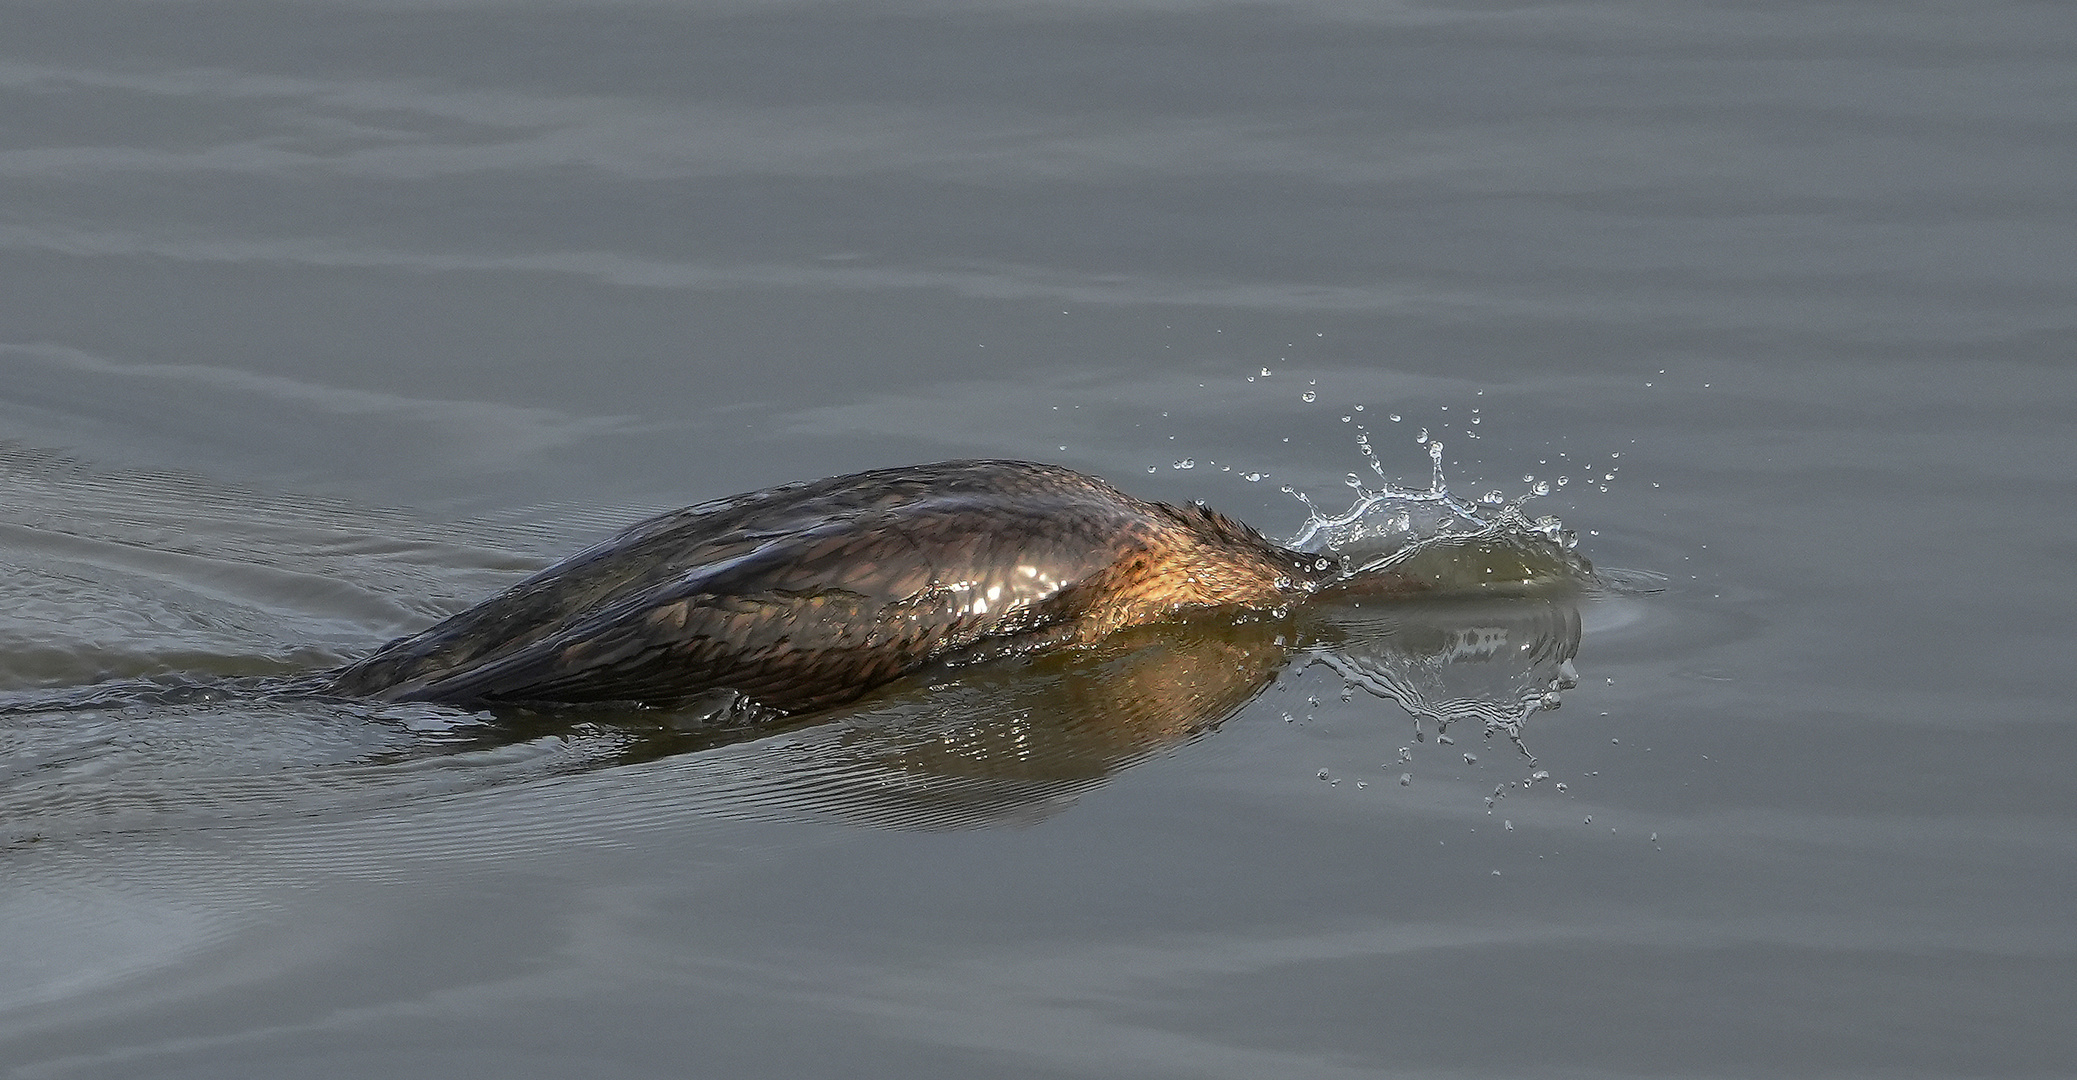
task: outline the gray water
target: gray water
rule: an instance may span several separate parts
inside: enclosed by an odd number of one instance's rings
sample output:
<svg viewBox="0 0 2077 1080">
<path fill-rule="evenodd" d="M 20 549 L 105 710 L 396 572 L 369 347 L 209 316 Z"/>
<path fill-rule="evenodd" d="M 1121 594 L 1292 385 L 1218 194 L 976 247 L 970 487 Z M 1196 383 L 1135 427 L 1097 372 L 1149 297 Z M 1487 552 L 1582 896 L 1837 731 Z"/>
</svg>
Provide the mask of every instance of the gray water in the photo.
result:
<svg viewBox="0 0 2077 1080">
<path fill-rule="evenodd" d="M 0 704 L 0 988 L 0 1073 L 15 1077 L 724 1077 L 2077 1076 L 2077 751 L 2064 669 L 2073 649 L 2072 329 L 2077 327 L 2077 15 L 2061 4 L 1217 3 L 330 0 L 0 3 Z M 646 513 L 780 482 L 951 456 L 1056 460 L 1161 500 L 1200 499 L 1283 536 L 1305 520 L 1286 485 L 1338 510 L 1367 436 L 1390 476 L 1426 482 L 1425 428 L 1456 491 L 1521 496 L 1537 477 L 1586 556 L 1661 590 L 1375 615 L 1355 658 L 1288 653 L 1246 630 L 1165 632 L 1085 656 L 939 676 L 760 740 L 713 739 L 648 718 L 545 718 L 518 732 L 467 715 L 206 692 L 208 678 L 293 675 L 363 655 Z M 1410 712 L 1408 691 L 1514 693 L 1508 648 L 1575 658 L 1579 684 L 1507 738 Z"/>
</svg>

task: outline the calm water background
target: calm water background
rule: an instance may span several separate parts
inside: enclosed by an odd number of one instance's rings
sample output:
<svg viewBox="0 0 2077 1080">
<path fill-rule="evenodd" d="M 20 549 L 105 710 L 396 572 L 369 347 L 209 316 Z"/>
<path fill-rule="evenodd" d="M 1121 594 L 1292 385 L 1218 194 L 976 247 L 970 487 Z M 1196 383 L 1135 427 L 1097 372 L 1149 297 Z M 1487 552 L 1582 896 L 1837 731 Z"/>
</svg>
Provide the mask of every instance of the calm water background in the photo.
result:
<svg viewBox="0 0 2077 1080">
<path fill-rule="evenodd" d="M 1522 490 L 1524 474 L 1572 481 L 1549 500 L 1600 564 L 1666 574 L 1665 592 L 1588 605 L 1576 689 L 1526 733 L 1550 780 L 1485 803 L 1526 767 L 1503 746 L 1415 744 L 1407 715 L 1316 668 L 1292 671 L 1217 731 L 991 823 L 885 829 L 785 795 L 787 780 L 737 748 L 587 764 L 584 738 L 558 735 L 464 756 L 425 752 L 426 722 L 249 702 L 23 714 L 0 725 L 0 1070 L 17 1077 L 558 1076 L 2009 1076 L 2077 1074 L 2077 749 L 2065 672 L 2073 647 L 2072 329 L 2077 327 L 2077 14 L 2064 4 L 966 2 L 0 2 L 0 691 L 173 670 L 258 674 L 324 666 L 422 625 L 644 511 L 855 468 L 968 455 L 1058 460 L 1160 499 L 1200 498 L 1281 534 L 1303 518 L 1284 483 L 1336 505 L 1365 428 L 1391 471 L 1420 480 L 1428 427 L 1459 490 Z"/>
</svg>

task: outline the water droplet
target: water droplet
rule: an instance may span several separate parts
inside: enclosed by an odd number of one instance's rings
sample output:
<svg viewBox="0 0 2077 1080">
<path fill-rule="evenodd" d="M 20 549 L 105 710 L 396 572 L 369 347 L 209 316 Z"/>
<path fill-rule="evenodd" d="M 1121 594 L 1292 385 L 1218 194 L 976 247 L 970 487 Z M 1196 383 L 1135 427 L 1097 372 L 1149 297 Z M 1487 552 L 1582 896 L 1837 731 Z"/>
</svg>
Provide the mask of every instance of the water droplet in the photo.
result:
<svg viewBox="0 0 2077 1080">
<path fill-rule="evenodd" d="M 1326 781 L 1330 779 L 1330 773 L 1328 769 L 1323 768 L 1318 771 L 1317 776 L 1319 780 Z"/>
<path fill-rule="evenodd" d="M 1174 462 L 1172 468 L 1179 470 L 1185 470 L 1194 469 L 1196 465 L 1194 458 L 1184 458 Z"/>
<path fill-rule="evenodd" d="M 1158 466 L 1151 465 L 1147 467 L 1147 472 L 1151 474 L 1158 472 Z"/>
<path fill-rule="evenodd" d="M 1399 777 L 1399 785 L 1406 786 L 1410 785 L 1412 777 L 1410 773 L 1401 773 Z"/>
<path fill-rule="evenodd" d="M 1511 832 L 1515 830 L 1511 819 L 1504 819 L 1504 823 L 1505 831 Z"/>
<path fill-rule="evenodd" d="M 1475 755 L 1468 753 L 1463 755 L 1465 764 L 1470 765 L 1476 763 L 1477 759 Z"/>
<path fill-rule="evenodd" d="M 1393 423 L 1401 422 L 1402 418 L 1400 414 L 1395 413 L 1389 414 L 1389 418 Z"/>
<path fill-rule="evenodd" d="M 1584 818 L 1583 824 L 1592 824 L 1592 817 L 1593 816 L 1589 815 Z"/>
<path fill-rule="evenodd" d="M 1263 474 L 1259 472 L 1247 472 L 1243 477 L 1246 481 L 1251 483 L 1258 482 L 1263 478 Z"/>
<path fill-rule="evenodd" d="M 1564 782 L 1560 782 L 1555 785 L 1555 789 L 1559 792 L 1564 792 L 1568 790 L 1568 786 Z"/>
<path fill-rule="evenodd" d="M 1308 403 L 1316 402 L 1317 398 L 1317 393 L 1312 390 L 1306 390 L 1301 395 L 1301 400 Z"/>
<path fill-rule="evenodd" d="M 1260 377 L 1265 378 L 1271 377 L 1273 373 L 1271 369 L 1267 367 L 1260 368 Z"/>
</svg>

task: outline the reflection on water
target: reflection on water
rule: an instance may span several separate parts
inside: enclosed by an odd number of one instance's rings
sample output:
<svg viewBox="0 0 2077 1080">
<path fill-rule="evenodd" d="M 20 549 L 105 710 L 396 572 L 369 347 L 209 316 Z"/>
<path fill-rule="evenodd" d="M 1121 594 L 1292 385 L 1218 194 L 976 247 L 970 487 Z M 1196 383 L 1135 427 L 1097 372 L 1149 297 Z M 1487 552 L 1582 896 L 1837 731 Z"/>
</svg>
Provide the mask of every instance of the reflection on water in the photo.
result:
<svg viewBox="0 0 2077 1080">
<path fill-rule="evenodd" d="M 1467 719 L 1516 738 L 1527 715 L 1554 703 L 1580 639 L 1578 601 L 1561 595 L 1392 607 L 1324 606 L 1281 619 L 1238 622 L 1206 619 L 1135 628 L 1087 649 L 926 674 L 838 714 L 793 718 L 776 734 L 770 724 L 729 724 L 730 712 L 665 710 L 472 713 L 436 706 L 376 706 L 295 696 L 280 679 L 188 684 L 175 680 L 132 680 L 62 696 L 13 694 L 0 719 L 0 813 L 15 843 L 106 832 L 180 831 L 277 821 L 342 821 L 358 813 L 600 769 L 665 770 L 676 811 L 748 816 L 807 813 L 878 825 L 957 826 L 1042 817 L 1136 762 L 1213 730 L 1290 669 L 1318 663 L 1445 732 Z"/>
<path fill-rule="evenodd" d="M 470 583 L 528 568 L 530 559 L 489 555 L 500 537 L 470 545 L 458 526 L 438 544 L 377 539 L 410 528 L 401 516 L 230 495 L 178 478 L 112 477 L 20 450 L 0 460 L 14 520 L 0 521 L 20 592 L 40 604 L 0 618 L 20 660 L 0 687 L 0 813 L 15 843 L 93 834 L 198 830 L 276 822 L 351 821 L 372 812 L 601 770 L 663 771 L 675 811 L 757 816 L 806 813 L 890 826 L 966 825 L 1044 815 L 1138 761 L 1218 727 L 1287 671 L 1321 664 L 1438 729 L 1466 720 L 1509 737 L 1567 681 L 1581 632 L 1574 582 L 1543 582 L 1515 548 L 1457 541 L 1422 554 L 1463 581 L 1482 584 L 1501 567 L 1518 596 L 1384 605 L 1351 591 L 1269 617 L 1208 616 L 1133 629 L 1087 649 L 945 669 L 907 680 L 842 711 L 773 721 L 723 699 L 697 708 L 486 712 L 328 700 L 299 692 L 292 668 L 334 661 L 414 617 L 412 589 L 459 605 Z"/>
<path fill-rule="evenodd" d="M 910 681 L 865 703 L 773 738 L 756 729 L 688 730 L 634 713 L 616 720 L 624 761 L 706 750 L 727 739 L 746 740 L 715 760 L 726 762 L 730 781 L 700 797 L 732 812 L 811 811 L 882 825 L 960 826 L 1043 815 L 1149 755 L 1179 746 L 1218 727 L 1285 673 L 1317 662 L 1440 727 L 1473 717 L 1513 736 L 1528 713 L 1549 706 L 1579 644 L 1578 600 L 1562 595 L 1512 600 L 1425 604 L 1392 608 L 1318 607 L 1280 619 L 1238 622 L 1208 618 L 1129 629 L 1089 649 L 987 664 Z"/>
<path fill-rule="evenodd" d="M 1378 608 L 1335 612 L 1342 636 L 1340 645 L 1313 650 L 1314 659 L 1338 673 L 1349 685 L 1394 702 L 1416 719 L 1415 739 L 1426 740 L 1421 720 L 1433 720 L 1438 738 L 1448 739 L 1452 724 L 1475 725 L 1486 739 L 1503 734 L 1527 755 L 1521 741 L 1522 724 L 1536 711 L 1558 707 L 1560 691 L 1577 683 L 1572 662 L 1581 637 L 1580 611 L 1572 596 L 1469 601 L 1435 607 Z"/>
</svg>

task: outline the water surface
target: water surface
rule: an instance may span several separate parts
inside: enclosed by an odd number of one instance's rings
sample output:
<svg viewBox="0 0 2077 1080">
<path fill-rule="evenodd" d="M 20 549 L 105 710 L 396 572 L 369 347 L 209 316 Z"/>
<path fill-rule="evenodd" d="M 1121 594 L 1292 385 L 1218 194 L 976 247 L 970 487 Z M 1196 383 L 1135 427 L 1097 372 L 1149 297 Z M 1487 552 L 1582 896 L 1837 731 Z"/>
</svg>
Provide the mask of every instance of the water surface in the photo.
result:
<svg viewBox="0 0 2077 1080">
<path fill-rule="evenodd" d="M 1019 1076 L 2068 1075 L 2077 962 L 2077 753 L 2059 661 L 2072 651 L 2071 331 L 2077 328 L 2077 79 L 2065 56 L 2077 22 L 2059 6 L 1199 3 L 90 2 L 0 5 L 0 704 L 0 739 L 0 1070 L 14 1076 Z M 1369 470 L 1360 434 L 1395 479 L 1425 483 L 1432 440 L 1457 492 L 1545 495 L 1596 565 L 1661 575 L 1662 592 L 1350 614 L 1357 648 L 1307 654 L 1269 625 L 1175 628 L 1089 654 L 905 684 L 842 714 L 747 740 L 638 715 L 507 719 L 210 691 L 214 678 L 278 678 L 357 657 L 648 513 L 779 482 L 954 456 L 1057 460 L 1154 499 L 1200 499 L 1286 537 L 1306 515 L 1285 485 L 1338 509 Z M 1523 693 L 1569 655 L 1580 683 L 1507 737 L 1414 711 Z"/>
</svg>

